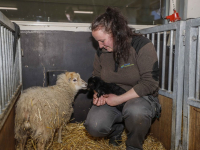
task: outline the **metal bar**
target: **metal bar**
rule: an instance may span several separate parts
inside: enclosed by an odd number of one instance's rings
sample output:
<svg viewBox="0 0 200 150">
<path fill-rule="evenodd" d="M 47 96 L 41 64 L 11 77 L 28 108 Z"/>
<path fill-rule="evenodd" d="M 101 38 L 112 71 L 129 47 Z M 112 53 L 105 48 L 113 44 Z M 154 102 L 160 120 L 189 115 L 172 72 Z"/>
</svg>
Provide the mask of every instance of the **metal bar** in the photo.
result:
<svg viewBox="0 0 200 150">
<path fill-rule="evenodd" d="M 12 49 L 12 45 L 11 38 L 12 34 L 9 30 L 8 37 L 9 35 L 9 89 L 10 93 L 9 96 L 11 100 L 12 96 L 12 89 L 11 82 L 12 84 L 11 79 L 11 72 L 12 68 L 11 70 L 12 65 L 12 61 L 10 60 L 12 60 L 11 53 Z"/>
<path fill-rule="evenodd" d="M 186 22 L 189 24 L 191 25 L 189 26 L 195 27 L 200 25 L 200 18 L 194 18 L 196 19 L 191 19 Z"/>
<path fill-rule="evenodd" d="M 169 98 L 173 99 L 173 93 L 166 90 L 161 90 L 161 88 L 158 92 L 159 94 Z"/>
<path fill-rule="evenodd" d="M 16 50 L 15 63 L 15 68 L 16 72 L 15 77 L 16 75 L 15 80 L 15 89 L 18 87 L 19 83 L 18 84 L 19 78 L 19 61 L 18 56 L 19 58 L 18 47 L 18 42 L 16 46 Z"/>
<path fill-rule="evenodd" d="M 189 67 L 190 59 L 189 61 L 190 49 L 191 49 L 190 46 L 192 42 L 191 37 L 191 31 L 190 33 L 191 28 L 190 23 L 187 22 L 191 20 L 189 20 L 186 22 L 185 35 L 188 35 L 185 38 L 185 59 L 184 66 L 185 64 L 184 79 L 184 86 L 183 109 L 183 133 L 182 146 L 184 150 L 187 150 L 188 148 L 188 142 L 189 136 L 188 138 L 189 128 L 189 107 L 187 101 L 188 101 L 189 93 Z"/>
<path fill-rule="evenodd" d="M 6 26 L 4 27 L 11 29 L 9 30 L 15 31 L 15 28 L 12 22 L 0 11 L 0 24 Z"/>
<path fill-rule="evenodd" d="M 147 34 L 147 38 L 149 39 L 149 34 Z"/>
<path fill-rule="evenodd" d="M 4 96 L 2 103 L 2 109 L 6 108 L 5 107 L 6 99 L 6 84 L 5 75 L 6 77 L 5 70 L 5 61 L 6 63 L 5 56 L 5 44 L 4 40 L 5 42 L 4 33 L 4 28 L 5 27 L 1 26 L 1 35 L 2 39 L 1 37 L 2 49 L 2 59 L 3 57 L 2 61 L 3 69 L 2 70 L 3 76 L 3 80 L 2 84 L 3 88 L 2 87 L 3 93 L 3 98 Z"/>
<path fill-rule="evenodd" d="M 12 57 L 11 62 L 11 68 L 12 66 L 11 73 L 11 85 L 12 89 L 11 87 L 12 95 L 14 95 L 14 66 L 13 53 L 13 49 L 11 52 L 11 59 Z M 14 38 L 12 34 L 11 37 L 11 44 L 13 48 L 13 40 Z"/>
<path fill-rule="evenodd" d="M 158 61 L 158 65 L 159 65 L 160 51 L 160 32 L 157 32 L 157 53 Z"/>
<path fill-rule="evenodd" d="M 163 51 L 162 64 L 162 76 L 161 89 L 165 89 L 165 86 L 164 88 L 165 84 L 165 68 L 166 64 L 165 66 L 166 62 L 166 31 L 164 31 L 163 45 Z"/>
<path fill-rule="evenodd" d="M 22 60 L 21 55 L 22 57 L 21 50 L 21 41 L 19 37 L 18 42 L 19 56 L 19 74 L 20 78 L 19 83 L 22 84 Z"/>
<path fill-rule="evenodd" d="M 17 71 L 16 66 L 17 61 L 16 56 L 18 55 L 15 55 L 15 60 L 14 58 L 13 67 L 14 67 L 13 70 L 14 68 L 13 75 L 13 90 L 15 94 L 16 84 L 16 75 Z M 13 36 L 13 40 L 14 42 L 14 38 Z M 16 52 L 16 54 L 17 54 L 17 53 Z M 13 53 L 13 55 L 14 55 L 14 54 Z"/>
<path fill-rule="evenodd" d="M 175 77 L 177 73 L 177 78 L 175 78 L 173 79 L 178 81 L 177 88 L 174 86 L 175 89 L 177 89 L 176 100 L 176 109 L 177 107 L 176 114 L 176 130 L 175 145 L 175 149 L 178 149 L 179 143 L 180 140 L 181 142 L 181 136 L 182 118 L 182 112 L 183 94 L 183 89 L 184 83 L 183 85 L 184 77 L 184 56 L 183 56 L 185 53 L 185 47 L 183 43 L 185 32 L 186 22 L 182 22 L 181 24 L 180 22 L 180 26 L 176 31 L 176 35 L 175 44 L 176 42 L 175 51 L 175 58 L 177 58 L 177 63 L 176 65 L 176 61 L 174 65 L 179 67 L 178 68 L 174 67 L 178 70 L 174 70 Z"/>
<path fill-rule="evenodd" d="M 200 27 L 198 27 L 198 33 L 197 40 L 198 38 L 197 47 L 197 55 L 196 70 L 196 89 L 195 87 L 196 91 L 195 90 L 196 95 L 195 98 L 198 99 L 199 99 L 199 87 L 200 81 L 199 77 L 200 73 L 200 37 L 199 39 L 200 35 Z"/>
<path fill-rule="evenodd" d="M 155 38 L 155 33 L 152 33 L 152 40 L 151 40 L 154 46 Z"/>
<path fill-rule="evenodd" d="M 186 22 L 184 21 L 179 21 L 177 22 L 176 22 L 168 24 L 157 26 L 151 28 L 143 29 L 136 32 L 138 33 L 147 34 L 155 32 L 161 32 L 165 31 L 176 30 L 177 28 L 178 27 L 179 27 L 182 22 Z"/>
<path fill-rule="evenodd" d="M 9 96 L 8 98 L 9 95 L 8 92 L 9 94 L 8 83 L 8 75 L 7 77 L 8 73 L 8 51 L 7 53 L 8 47 L 7 33 L 7 29 L 5 28 L 4 27 L 4 31 L 5 45 L 5 50 L 4 48 L 5 52 L 5 79 L 6 85 L 5 83 L 6 87 L 6 102 L 5 100 L 6 104 L 5 102 L 6 106 L 8 103 Z"/>
<path fill-rule="evenodd" d="M 173 33 L 174 33 L 172 29 L 170 32 L 170 46 L 169 61 L 169 65 L 168 80 L 168 90 L 170 93 L 171 89 L 171 87 L 172 83 L 171 85 L 172 81 L 172 67 L 173 63 L 172 65 L 173 51 Z"/>
<path fill-rule="evenodd" d="M 2 111 L 4 103 L 4 95 L 3 80 L 3 59 L 2 44 L 2 36 L 0 36 L 0 71 L 1 69 L 0 74 L 0 85 L 1 89 L 0 92 L 1 92 L 0 99 L 0 107 L 1 105 L 0 112 L 1 115 Z M 2 35 L 1 30 L 0 31 L 0 35 Z M 0 27 L 1 29 L 1 24 Z"/>
<path fill-rule="evenodd" d="M 199 108 L 200 108 L 200 101 L 195 99 L 191 99 L 189 98 L 187 103 L 192 106 Z"/>
<path fill-rule="evenodd" d="M 7 62 L 7 67 L 6 65 L 7 73 L 7 103 L 9 103 L 10 99 L 10 86 L 9 82 L 10 84 L 9 77 L 9 64 L 10 66 L 9 57 L 10 50 L 9 41 L 9 31 L 7 28 L 5 33 L 6 35 L 6 48 Z"/>
<path fill-rule="evenodd" d="M 191 31 L 191 38 L 187 40 L 191 40 L 189 59 L 190 60 L 189 67 L 189 97 L 194 98 L 195 96 L 195 84 L 196 86 L 195 78 L 196 62 L 196 55 L 197 55 L 196 51 L 196 47 L 197 41 L 196 42 L 197 36 L 197 29 L 195 28 L 191 28 L 190 33 Z"/>
<path fill-rule="evenodd" d="M 16 72 L 17 70 L 16 75 L 16 89 L 18 87 L 19 83 L 19 57 L 18 59 L 19 55 L 19 52 L 18 43 L 17 41 L 16 50 L 17 48 L 16 55 Z"/>
</svg>

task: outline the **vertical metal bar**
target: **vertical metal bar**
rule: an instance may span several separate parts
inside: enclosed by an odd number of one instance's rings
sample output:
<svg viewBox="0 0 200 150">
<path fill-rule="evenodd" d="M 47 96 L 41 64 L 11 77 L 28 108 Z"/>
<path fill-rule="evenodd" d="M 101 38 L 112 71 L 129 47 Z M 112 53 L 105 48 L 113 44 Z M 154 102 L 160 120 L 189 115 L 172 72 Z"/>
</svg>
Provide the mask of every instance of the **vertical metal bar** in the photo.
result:
<svg viewBox="0 0 200 150">
<path fill-rule="evenodd" d="M 11 72 L 12 68 L 11 70 L 12 64 L 12 58 L 11 54 L 12 48 L 11 38 L 12 34 L 10 30 L 9 33 L 9 48 L 10 46 L 9 51 L 9 87 L 10 95 L 9 96 L 11 100 L 12 96 L 12 89 L 11 82 L 12 84 L 11 79 Z"/>
<path fill-rule="evenodd" d="M 22 84 L 22 64 L 21 51 L 21 41 L 19 37 L 18 42 L 19 56 L 19 74 L 20 78 L 19 83 Z"/>
<path fill-rule="evenodd" d="M 13 53 L 13 49 L 11 52 L 11 59 L 12 57 L 11 62 L 11 67 L 12 65 L 11 74 L 11 79 L 12 83 L 11 81 L 12 90 L 11 88 L 12 94 L 13 96 L 14 94 L 14 64 Z M 13 48 L 13 36 L 11 33 L 11 44 Z"/>
<path fill-rule="evenodd" d="M 14 79 L 13 82 L 14 82 L 13 89 L 15 94 L 16 86 L 16 81 L 17 75 L 16 77 L 17 71 L 17 67 L 16 69 L 17 63 L 17 58 L 16 60 L 17 56 L 17 53 L 16 53 L 14 61 L 14 70 L 13 79 Z M 13 43 L 14 41 L 14 36 L 13 38 Z M 14 55 L 14 54 L 13 53 L 13 55 Z"/>
<path fill-rule="evenodd" d="M 200 82 L 199 78 L 200 72 L 200 25 L 198 28 L 198 36 L 197 40 L 198 38 L 197 47 L 197 55 L 196 70 L 196 92 L 195 90 L 196 96 L 196 100 L 199 100 L 199 86 Z"/>
<path fill-rule="evenodd" d="M 191 37 L 190 41 L 191 40 L 190 50 L 189 61 L 190 59 L 189 68 L 189 82 L 190 80 L 189 85 L 189 96 L 190 98 L 194 98 L 195 96 L 195 84 L 196 86 L 195 78 L 196 62 L 196 45 L 197 41 L 195 40 L 197 37 L 197 29 L 195 28 L 191 28 L 190 33 L 191 31 Z"/>
<path fill-rule="evenodd" d="M 9 32 L 10 31 L 6 30 L 7 45 L 7 62 L 8 60 L 7 67 L 7 74 L 8 88 L 8 103 L 10 100 L 10 73 L 9 75 L 10 69 L 10 49 L 9 36 Z"/>
<path fill-rule="evenodd" d="M 18 49 L 19 51 L 18 47 L 18 43 L 17 42 L 16 49 L 16 59 L 15 57 L 16 61 L 16 65 L 15 68 L 16 66 L 16 71 L 15 84 L 15 90 L 16 90 L 18 86 L 19 76 L 19 58 L 18 60 L 19 55 L 18 57 L 19 54 Z"/>
<path fill-rule="evenodd" d="M 1 99 L 0 104 L 1 108 L 0 109 L 0 114 L 2 112 L 4 104 L 4 95 L 3 80 L 3 58 L 2 43 L 2 29 L 1 31 L 2 26 L 0 26 L 0 71 L 1 69 L 0 74 L 0 86 L 1 88 L 0 93 L 1 91 L 1 96 L 0 97 L 1 97 L 0 101 Z"/>
<path fill-rule="evenodd" d="M 155 38 L 155 33 L 152 33 L 152 42 L 154 46 Z"/>
<path fill-rule="evenodd" d="M 169 72 L 168 77 L 168 91 L 171 92 L 171 88 L 172 76 L 172 65 L 173 51 L 173 30 L 171 30 L 170 33 L 170 47 L 169 62 L 169 70 L 168 74 Z"/>
<path fill-rule="evenodd" d="M 192 20 L 189 20 L 186 22 L 185 35 L 188 35 L 185 38 L 185 59 L 184 66 L 185 64 L 184 73 L 184 92 L 183 110 L 183 132 L 182 145 L 184 150 L 187 150 L 189 141 L 188 143 L 189 123 L 189 107 L 188 103 L 189 91 L 189 65 L 190 61 L 189 57 L 190 53 L 190 46 L 192 42 L 191 34 L 190 29 L 191 31 L 190 21 Z"/>
<path fill-rule="evenodd" d="M 178 149 L 179 144 L 181 140 L 181 136 L 182 120 L 182 115 L 183 97 L 183 89 L 184 83 L 183 85 L 184 77 L 184 62 L 185 46 L 183 43 L 184 39 L 185 31 L 186 22 L 180 22 L 180 24 L 177 29 L 176 31 L 176 35 L 175 44 L 176 42 L 175 51 L 175 57 L 176 59 L 174 65 L 175 65 L 174 70 L 174 80 L 177 80 L 173 83 L 177 85 L 172 86 L 174 87 L 173 96 L 173 109 L 175 108 L 174 112 L 176 114 L 175 125 L 175 149 Z"/>
<path fill-rule="evenodd" d="M 147 34 L 147 38 L 149 39 L 149 34 Z"/>
<path fill-rule="evenodd" d="M 6 99 L 6 92 L 7 94 L 6 89 L 6 82 L 5 78 L 6 74 L 5 70 L 6 66 L 4 65 L 6 65 L 5 54 L 5 43 L 4 32 L 4 28 L 2 25 L 1 30 L 1 35 L 2 39 L 1 37 L 2 45 L 2 56 L 3 60 L 2 58 L 3 62 L 2 60 L 3 67 L 2 71 L 3 75 L 3 83 L 2 81 L 3 85 L 2 83 L 3 87 L 2 89 L 3 91 L 4 97 L 2 103 L 2 109 L 6 108 L 5 107 Z"/>
<path fill-rule="evenodd" d="M 159 62 L 160 50 L 160 32 L 157 32 L 157 54 L 158 60 L 158 64 L 159 66 Z"/>
<path fill-rule="evenodd" d="M 10 49 L 11 51 L 10 47 L 9 36 L 9 32 L 11 31 L 7 30 L 6 35 L 7 33 L 7 57 L 8 61 L 7 72 L 8 88 L 8 102 L 10 102 L 10 93 L 11 95 L 10 86 L 11 88 L 10 83 Z"/>
<path fill-rule="evenodd" d="M 8 94 L 9 96 L 8 92 L 9 94 L 8 85 L 8 75 L 7 77 L 8 73 L 8 51 L 7 53 L 8 47 L 7 34 L 6 35 L 7 31 L 7 30 L 8 29 L 4 28 L 4 32 L 5 44 L 5 61 L 6 59 L 5 64 L 5 75 L 6 89 L 6 105 L 8 102 L 8 98 L 9 100 Z"/>
<path fill-rule="evenodd" d="M 166 62 L 166 31 L 164 31 L 163 45 L 163 51 L 162 64 L 162 78 L 161 89 L 165 89 L 165 86 L 164 88 L 165 84 L 165 68 L 166 64 L 165 66 Z"/>
<path fill-rule="evenodd" d="M 19 64 L 18 55 L 18 45 L 17 47 L 18 43 L 17 42 L 16 49 L 15 62 L 15 78 L 14 76 L 15 82 L 15 87 L 14 85 L 15 89 L 14 87 L 15 93 L 17 88 L 18 84 L 18 80 L 19 70 L 18 66 L 19 68 L 18 62 Z"/>
<path fill-rule="evenodd" d="M 14 67 L 13 80 L 14 83 L 13 88 L 15 94 L 16 84 L 16 72 L 17 74 L 16 66 L 17 60 L 18 59 L 14 59 Z M 16 54 L 15 57 L 16 58 Z"/>
</svg>

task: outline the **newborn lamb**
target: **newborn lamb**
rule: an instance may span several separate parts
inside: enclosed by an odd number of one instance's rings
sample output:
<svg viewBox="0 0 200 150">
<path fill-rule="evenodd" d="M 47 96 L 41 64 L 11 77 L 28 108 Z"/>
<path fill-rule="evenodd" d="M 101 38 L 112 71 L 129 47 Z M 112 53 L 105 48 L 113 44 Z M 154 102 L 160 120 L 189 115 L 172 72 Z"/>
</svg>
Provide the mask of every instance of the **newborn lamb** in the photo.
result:
<svg viewBox="0 0 200 150">
<path fill-rule="evenodd" d="M 91 91 L 97 92 L 97 96 L 98 98 L 105 94 L 112 94 L 110 93 L 117 95 L 121 95 L 125 93 L 126 91 L 122 88 L 114 83 L 107 83 L 102 80 L 98 77 L 90 77 L 88 80 L 88 84 L 87 88 L 89 91 L 93 90 Z M 122 103 L 122 104 L 115 106 L 119 111 L 122 111 L 123 107 L 125 103 Z"/>
</svg>

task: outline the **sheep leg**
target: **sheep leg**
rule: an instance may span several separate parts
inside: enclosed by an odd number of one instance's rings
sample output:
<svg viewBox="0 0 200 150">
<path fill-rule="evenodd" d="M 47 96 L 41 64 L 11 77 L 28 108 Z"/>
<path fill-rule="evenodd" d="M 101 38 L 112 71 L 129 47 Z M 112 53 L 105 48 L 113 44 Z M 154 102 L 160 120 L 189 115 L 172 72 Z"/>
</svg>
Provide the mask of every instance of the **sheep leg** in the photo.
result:
<svg viewBox="0 0 200 150">
<path fill-rule="evenodd" d="M 59 134 L 58 137 L 58 143 L 62 143 L 61 133 L 62 129 L 62 125 L 59 129 L 58 134 Z"/>
<path fill-rule="evenodd" d="M 24 150 L 25 144 L 26 144 L 27 136 L 25 136 L 19 140 L 21 142 L 19 144 L 20 150 Z"/>
</svg>

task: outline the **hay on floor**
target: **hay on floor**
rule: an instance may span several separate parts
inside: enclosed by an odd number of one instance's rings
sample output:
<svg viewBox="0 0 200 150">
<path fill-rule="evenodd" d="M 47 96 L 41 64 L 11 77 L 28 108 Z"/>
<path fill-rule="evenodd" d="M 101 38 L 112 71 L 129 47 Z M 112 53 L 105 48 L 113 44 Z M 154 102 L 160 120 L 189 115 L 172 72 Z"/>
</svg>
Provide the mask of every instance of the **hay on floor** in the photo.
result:
<svg viewBox="0 0 200 150">
<path fill-rule="evenodd" d="M 123 132 L 122 137 L 122 141 L 121 145 L 117 147 L 115 146 L 109 145 L 109 140 L 104 138 L 95 138 L 89 135 L 82 123 L 69 123 L 64 129 L 63 127 L 62 136 L 62 143 L 59 143 L 57 142 L 58 138 L 58 134 L 55 135 L 53 142 L 50 147 L 49 149 L 52 150 L 124 150 L 126 149 L 125 142 L 127 137 L 125 131 Z M 144 150 L 166 150 L 162 144 L 162 143 L 157 140 L 151 135 L 149 135 L 145 141 L 143 146 Z M 35 150 L 36 148 L 36 143 L 32 139 L 28 139 L 26 146 L 26 149 L 31 150 Z"/>
</svg>

